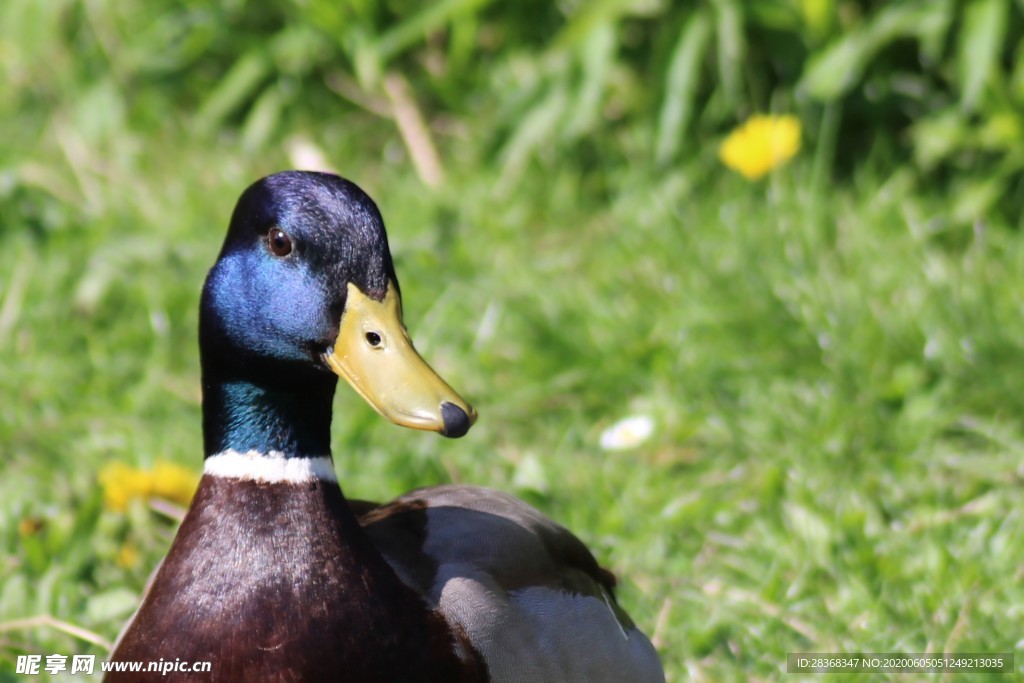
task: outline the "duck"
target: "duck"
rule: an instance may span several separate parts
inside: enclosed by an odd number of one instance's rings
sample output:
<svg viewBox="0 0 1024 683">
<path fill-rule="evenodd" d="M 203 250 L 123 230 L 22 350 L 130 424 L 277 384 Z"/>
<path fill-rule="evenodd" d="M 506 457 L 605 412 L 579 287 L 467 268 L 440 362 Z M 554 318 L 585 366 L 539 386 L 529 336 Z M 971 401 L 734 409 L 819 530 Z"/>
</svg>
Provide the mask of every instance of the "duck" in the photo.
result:
<svg viewBox="0 0 1024 683">
<path fill-rule="evenodd" d="M 384 505 L 344 497 L 333 465 L 330 443 L 333 397 L 340 377 L 385 418 L 398 425 L 459 439 L 476 423 L 477 411 L 436 374 L 416 350 L 403 321 L 400 291 L 381 214 L 373 200 L 353 182 L 328 172 L 286 171 L 260 179 L 243 192 L 232 214 L 225 241 L 201 291 L 199 327 L 204 465 L 196 493 L 167 554 L 151 578 L 138 609 L 120 633 L 111 654 L 107 681 L 343 681 L 360 683 L 451 682 L 664 682 L 658 651 L 617 602 L 614 578 L 575 535 L 521 500 L 500 491 L 468 485 L 440 485 L 413 490 Z"/>
</svg>

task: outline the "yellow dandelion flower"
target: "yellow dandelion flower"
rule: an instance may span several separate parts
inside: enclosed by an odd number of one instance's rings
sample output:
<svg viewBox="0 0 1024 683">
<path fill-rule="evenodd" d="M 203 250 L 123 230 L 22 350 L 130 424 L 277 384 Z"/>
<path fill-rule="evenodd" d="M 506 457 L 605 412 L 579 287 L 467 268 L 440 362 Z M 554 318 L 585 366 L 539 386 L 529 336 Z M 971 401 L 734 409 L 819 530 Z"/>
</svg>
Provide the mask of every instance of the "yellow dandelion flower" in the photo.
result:
<svg viewBox="0 0 1024 683">
<path fill-rule="evenodd" d="M 115 562 L 118 566 L 129 569 L 135 567 L 138 562 L 138 552 L 133 545 L 127 543 L 122 545 L 115 558 Z"/>
<path fill-rule="evenodd" d="M 153 497 L 159 497 L 178 503 L 187 505 L 190 501 L 197 485 L 197 476 L 191 471 L 172 463 L 158 462 L 151 471 L 131 467 L 123 463 L 115 462 L 105 467 L 98 477 L 104 491 L 104 499 L 106 507 L 114 511 L 125 511 L 132 499 L 147 499 Z"/>
<path fill-rule="evenodd" d="M 198 478 L 193 471 L 173 463 L 157 462 L 152 473 L 152 480 L 153 486 L 152 495 L 183 505 L 189 505 L 198 484 Z"/>
<path fill-rule="evenodd" d="M 801 127 L 799 120 L 793 116 L 781 116 L 755 115 L 728 135 L 720 147 L 719 156 L 725 165 L 752 180 L 760 179 L 769 172 L 790 160 L 800 148 Z"/>
<path fill-rule="evenodd" d="M 116 511 L 125 511 L 131 499 L 148 496 L 152 488 L 152 482 L 151 475 L 143 470 L 131 467 L 121 462 L 115 462 L 106 466 L 99 475 L 99 481 L 104 490 L 104 501 L 107 508 Z"/>
</svg>

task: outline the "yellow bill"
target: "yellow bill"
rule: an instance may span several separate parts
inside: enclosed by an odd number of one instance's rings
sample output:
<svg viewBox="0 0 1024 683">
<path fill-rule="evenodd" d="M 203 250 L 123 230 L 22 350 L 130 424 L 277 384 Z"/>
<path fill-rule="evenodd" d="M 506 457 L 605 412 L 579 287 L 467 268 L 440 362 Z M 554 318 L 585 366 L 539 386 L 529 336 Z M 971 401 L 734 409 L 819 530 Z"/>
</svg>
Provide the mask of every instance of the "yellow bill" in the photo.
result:
<svg viewBox="0 0 1024 683">
<path fill-rule="evenodd" d="M 333 371 L 343 378 L 379 413 L 396 424 L 417 429 L 435 431 L 450 437 L 462 437 L 478 417 L 476 411 L 433 371 L 415 349 L 402 320 L 400 297 L 393 283 L 389 283 L 385 298 L 379 302 L 362 293 L 355 285 L 348 283 L 347 299 L 335 345 L 323 358 Z"/>
</svg>

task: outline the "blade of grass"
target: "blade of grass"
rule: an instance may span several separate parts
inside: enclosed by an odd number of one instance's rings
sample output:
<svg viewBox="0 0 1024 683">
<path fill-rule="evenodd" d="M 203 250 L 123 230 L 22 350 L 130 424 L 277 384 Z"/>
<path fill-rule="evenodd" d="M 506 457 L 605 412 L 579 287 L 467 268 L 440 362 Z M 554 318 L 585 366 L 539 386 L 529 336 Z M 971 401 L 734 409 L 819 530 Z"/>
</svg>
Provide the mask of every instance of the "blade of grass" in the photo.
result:
<svg viewBox="0 0 1024 683">
<path fill-rule="evenodd" d="M 76 625 L 56 618 L 47 614 L 27 618 L 8 621 L 0 624 L 0 633 L 39 628 L 52 628 L 76 638 L 108 650 L 112 649 L 113 644 L 98 634 Z"/>
<path fill-rule="evenodd" d="M 414 99 L 407 81 L 401 76 L 392 72 L 384 79 L 385 90 L 391 101 L 394 118 L 420 179 L 431 188 L 438 188 L 444 182 L 444 173 L 440 158 L 430 132 Z"/>
<path fill-rule="evenodd" d="M 726 105 L 732 110 L 738 109 L 742 103 L 741 75 L 746 55 L 746 42 L 743 30 L 743 12 L 734 0 L 715 0 L 714 4 L 716 24 L 715 34 L 717 50 L 718 72 Z"/>
<path fill-rule="evenodd" d="M 673 159 L 680 148 L 695 107 L 696 93 L 700 80 L 700 71 L 711 34 L 711 22 L 705 11 L 698 11 L 693 14 L 684 26 L 670 60 L 666 78 L 664 99 L 658 120 L 655 155 L 658 165 L 665 165 Z"/>
<path fill-rule="evenodd" d="M 960 43 L 957 63 L 961 92 L 961 108 L 967 112 L 975 111 L 984 88 L 995 71 L 1007 29 L 1006 20 L 1008 9 L 1007 0 L 973 0 L 964 8 L 964 25 L 959 37 Z"/>
</svg>

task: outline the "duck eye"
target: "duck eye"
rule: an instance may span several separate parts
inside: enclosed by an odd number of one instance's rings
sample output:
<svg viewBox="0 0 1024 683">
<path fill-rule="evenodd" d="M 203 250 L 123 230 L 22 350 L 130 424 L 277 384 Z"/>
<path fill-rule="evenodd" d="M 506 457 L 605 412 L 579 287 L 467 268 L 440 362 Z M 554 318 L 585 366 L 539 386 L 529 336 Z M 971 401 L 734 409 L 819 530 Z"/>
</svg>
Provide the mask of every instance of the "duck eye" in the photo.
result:
<svg viewBox="0 0 1024 683">
<path fill-rule="evenodd" d="M 289 235 L 279 228 L 272 228 L 268 234 L 267 239 L 267 243 L 271 253 L 278 257 L 284 257 L 290 254 L 293 248 L 292 241 Z"/>
<path fill-rule="evenodd" d="M 366 333 L 365 337 L 367 341 L 372 347 L 376 347 L 380 345 L 382 341 L 380 334 L 371 331 Z"/>
</svg>

